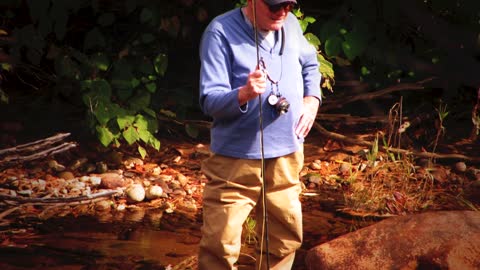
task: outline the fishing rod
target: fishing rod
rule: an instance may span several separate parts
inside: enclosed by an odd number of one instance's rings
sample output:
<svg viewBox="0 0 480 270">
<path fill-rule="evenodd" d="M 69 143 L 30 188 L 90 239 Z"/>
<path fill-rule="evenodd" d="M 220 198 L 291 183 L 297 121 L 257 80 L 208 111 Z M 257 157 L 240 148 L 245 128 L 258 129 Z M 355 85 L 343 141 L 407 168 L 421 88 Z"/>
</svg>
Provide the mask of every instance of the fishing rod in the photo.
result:
<svg viewBox="0 0 480 270">
<path fill-rule="evenodd" d="M 260 138 L 261 160 L 261 173 L 260 175 L 262 183 L 262 200 L 263 208 L 262 235 L 261 239 L 260 250 L 260 257 L 258 266 L 260 270 L 261 268 L 263 256 L 263 241 L 265 241 L 266 259 L 267 269 L 270 269 L 269 253 L 268 224 L 267 202 L 266 195 L 265 169 L 264 146 L 263 121 L 262 97 L 261 93 L 258 97 L 259 101 L 259 118 Z M 260 68 L 259 44 L 258 39 L 257 17 L 256 10 L 256 0 L 252 0 L 253 12 L 253 23 L 254 35 L 256 50 L 256 58 L 257 64 L 256 68 Z"/>
</svg>

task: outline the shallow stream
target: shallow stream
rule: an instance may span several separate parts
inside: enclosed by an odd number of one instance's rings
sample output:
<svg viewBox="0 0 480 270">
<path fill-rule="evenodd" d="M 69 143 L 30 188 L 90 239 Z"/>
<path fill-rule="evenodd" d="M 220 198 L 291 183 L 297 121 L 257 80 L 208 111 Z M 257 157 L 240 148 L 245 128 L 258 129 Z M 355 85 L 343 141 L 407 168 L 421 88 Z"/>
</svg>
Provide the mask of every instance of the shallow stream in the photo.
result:
<svg viewBox="0 0 480 270">
<path fill-rule="evenodd" d="M 20 223 L 3 232 L 5 241 L 0 247 L 0 268 L 5 269 L 65 269 L 69 270 L 100 269 L 188 269 L 189 260 L 194 261 L 201 235 L 200 233 L 201 221 L 200 213 L 192 214 L 177 212 L 167 214 L 163 209 L 146 210 L 142 209 L 128 210 L 112 213 L 106 212 L 98 216 L 85 216 L 54 218 L 43 221 L 26 220 L 24 226 Z M 297 254 L 294 269 L 306 269 L 303 260 L 308 249 L 346 233 L 360 228 L 374 221 L 343 216 L 334 210 L 336 199 L 318 194 L 302 196 L 304 211 L 304 244 Z M 253 245 L 245 244 L 241 251 L 247 255 L 253 251 Z M 249 263 L 244 261 L 248 268 Z"/>
</svg>

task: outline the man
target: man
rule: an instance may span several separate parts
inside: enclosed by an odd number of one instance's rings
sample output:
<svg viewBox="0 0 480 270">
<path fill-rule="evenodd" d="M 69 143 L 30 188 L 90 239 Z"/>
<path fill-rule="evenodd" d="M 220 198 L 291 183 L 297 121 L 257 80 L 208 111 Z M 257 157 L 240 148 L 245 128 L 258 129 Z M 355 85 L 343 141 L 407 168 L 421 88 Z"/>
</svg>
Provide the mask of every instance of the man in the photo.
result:
<svg viewBox="0 0 480 270">
<path fill-rule="evenodd" d="M 296 249 L 300 247 L 302 240 L 302 217 L 299 196 L 301 189 L 299 173 L 303 165 L 303 142 L 314 122 L 320 102 L 320 76 L 315 50 L 304 37 L 298 21 L 291 11 L 297 1 L 290 0 L 248 0 L 246 7 L 232 10 L 215 18 L 204 31 L 200 47 L 201 70 L 200 75 L 200 103 L 202 110 L 213 118 L 213 126 L 211 130 L 211 146 L 212 156 L 204 161 L 201 168 L 209 180 L 205 187 L 203 202 L 203 224 L 199 255 L 199 270 L 233 269 L 240 253 L 242 225 L 252 210 L 255 209 L 257 225 L 257 236 L 261 237 L 263 227 L 262 179 L 266 186 L 266 205 L 268 221 L 269 265 L 272 269 L 291 269 Z M 266 269 L 266 254 L 265 243 L 263 247 L 258 246 L 257 269 Z M 254 22 L 258 30 L 258 64 Z M 264 159 L 265 172 L 262 178 L 262 155 Z M 260 98 L 262 105 L 261 120 L 259 104 Z M 254 4 L 256 15 L 254 19 Z"/>
</svg>

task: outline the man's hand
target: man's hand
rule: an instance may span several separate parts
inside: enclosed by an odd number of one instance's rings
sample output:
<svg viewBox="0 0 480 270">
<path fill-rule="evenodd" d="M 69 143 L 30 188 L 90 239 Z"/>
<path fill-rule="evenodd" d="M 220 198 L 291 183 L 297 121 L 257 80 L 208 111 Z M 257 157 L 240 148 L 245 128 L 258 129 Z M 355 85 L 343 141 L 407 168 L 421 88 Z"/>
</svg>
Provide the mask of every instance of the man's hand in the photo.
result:
<svg viewBox="0 0 480 270">
<path fill-rule="evenodd" d="M 299 122 L 297 126 L 295 131 L 297 136 L 300 137 L 306 137 L 310 131 L 313 124 L 315 120 L 319 106 L 319 101 L 316 97 L 310 96 L 304 97 L 302 111 Z"/>
<path fill-rule="evenodd" d="M 265 92 L 266 86 L 266 79 L 265 75 L 263 71 L 258 69 L 253 72 L 249 74 L 245 86 L 241 87 L 238 94 L 239 105 L 242 106 L 246 104 L 250 100 Z"/>
</svg>

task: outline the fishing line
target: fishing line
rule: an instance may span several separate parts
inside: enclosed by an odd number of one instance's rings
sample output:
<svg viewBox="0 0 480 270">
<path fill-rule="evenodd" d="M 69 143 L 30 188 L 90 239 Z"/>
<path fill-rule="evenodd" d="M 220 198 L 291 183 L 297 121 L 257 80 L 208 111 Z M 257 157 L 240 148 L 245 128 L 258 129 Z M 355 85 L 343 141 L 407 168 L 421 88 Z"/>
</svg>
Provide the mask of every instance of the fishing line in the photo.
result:
<svg viewBox="0 0 480 270">
<path fill-rule="evenodd" d="M 263 241 L 265 241 L 266 259 L 267 269 L 270 269 L 269 252 L 268 227 L 267 203 L 266 196 L 265 168 L 264 147 L 263 120 L 262 96 L 260 93 L 259 98 L 259 117 L 260 137 L 261 159 L 261 175 L 260 175 L 262 183 L 262 197 L 263 211 L 262 232 L 260 248 L 259 264 L 258 262 L 259 269 L 261 269 L 262 262 L 263 258 Z M 253 24 L 256 52 L 257 67 L 259 70 L 260 66 L 259 46 L 258 37 L 257 19 L 256 8 L 256 0 L 252 0 L 253 12 Z"/>
</svg>

